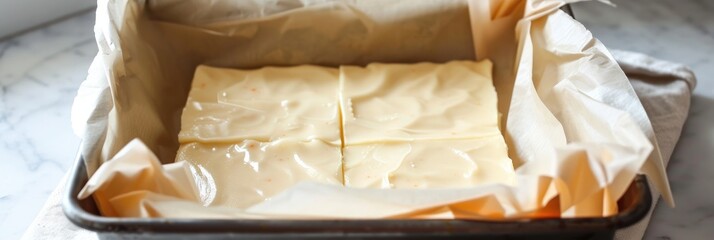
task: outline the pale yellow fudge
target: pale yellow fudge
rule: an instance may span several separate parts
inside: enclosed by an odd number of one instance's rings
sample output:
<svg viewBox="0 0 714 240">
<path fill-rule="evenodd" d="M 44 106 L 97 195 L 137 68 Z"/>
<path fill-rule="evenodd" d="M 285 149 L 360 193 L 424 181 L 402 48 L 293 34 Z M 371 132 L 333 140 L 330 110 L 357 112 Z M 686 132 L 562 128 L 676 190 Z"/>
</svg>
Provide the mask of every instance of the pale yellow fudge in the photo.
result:
<svg viewBox="0 0 714 240">
<path fill-rule="evenodd" d="M 181 118 L 182 126 L 179 136 L 180 147 L 175 161 L 185 161 L 190 164 L 203 204 L 243 208 L 247 208 L 289 188 L 302 181 L 309 181 L 342 185 L 341 134 L 338 94 L 338 69 L 313 66 L 281 67 L 268 67 L 255 70 L 239 70 L 199 66 L 196 71 L 186 105 Z"/>
<path fill-rule="evenodd" d="M 390 141 L 456 139 L 499 135 L 497 101 L 496 93 L 492 83 L 490 62 L 453 61 L 443 64 L 428 63 L 408 64 L 370 64 L 366 67 L 346 66 L 340 68 L 340 102 L 342 108 L 344 139 L 346 145 L 375 142 Z"/>
<path fill-rule="evenodd" d="M 460 140 L 440 140 L 432 141 L 426 140 L 367 144 L 344 147 L 344 175 L 345 185 L 349 187 L 366 188 L 408 188 L 412 189 L 429 188 L 448 188 L 469 187 L 487 183 L 502 183 L 511 184 L 516 179 L 512 163 L 506 154 L 507 148 L 501 136 L 493 136 L 488 138 Z"/>
<path fill-rule="evenodd" d="M 317 140 L 302 142 L 287 140 L 268 142 L 260 142 L 246 139 L 235 144 L 212 144 L 195 143 L 183 144 L 178 151 L 176 161 L 185 161 L 189 163 L 196 182 L 202 203 L 206 206 L 224 206 L 240 208 L 246 208 L 261 202 L 301 181 L 313 181 L 328 184 L 335 184 L 342 185 L 342 169 L 340 147 Z"/>
<path fill-rule="evenodd" d="M 308 140 L 317 139 L 340 145 L 340 119 L 338 107 L 338 69 L 313 66 L 281 67 L 268 67 L 256 70 L 240 70 L 199 66 L 196 70 L 188 99 L 181 118 L 182 126 L 179 136 L 180 143 L 195 142 L 229 142 L 250 139 L 264 141 L 283 139 Z"/>
<path fill-rule="evenodd" d="M 512 163 L 507 154 L 507 148 L 498 126 L 497 97 L 492 83 L 490 62 L 455 61 L 443 64 L 424 63 L 416 64 L 371 64 L 366 67 L 347 66 L 336 69 L 308 66 L 243 70 L 224 69 L 202 66 L 197 69 L 182 119 L 182 127 L 179 138 L 181 145 L 176 160 L 190 163 L 203 204 L 246 208 L 265 200 L 303 181 L 308 181 L 362 188 L 444 188 L 469 187 L 486 183 L 513 183 L 515 176 Z"/>
<path fill-rule="evenodd" d="M 508 150 L 498 125 L 497 96 L 492 82 L 490 62 L 453 61 L 443 64 L 424 63 L 414 64 L 371 64 L 364 68 L 351 66 L 342 67 L 340 73 L 340 101 L 343 119 L 344 144 L 343 155 L 345 185 L 349 187 L 388 188 L 441 188 L 470 187 L 486 183 L 499 183 L 512 184 L 515 177 L 513 165 L 507 154 Z"/>
</svg>

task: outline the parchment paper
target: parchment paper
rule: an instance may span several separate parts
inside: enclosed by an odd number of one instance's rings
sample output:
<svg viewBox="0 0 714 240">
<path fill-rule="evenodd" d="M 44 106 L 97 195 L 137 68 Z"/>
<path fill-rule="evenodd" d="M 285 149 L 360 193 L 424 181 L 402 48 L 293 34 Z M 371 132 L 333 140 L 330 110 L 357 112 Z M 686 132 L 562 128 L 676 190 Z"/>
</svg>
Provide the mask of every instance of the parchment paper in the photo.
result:
<svg viewBox="0 0 714 240">
<path fill-rule="evenodd" d="M 177 1 L 117 1 L 101 0 L 98 5 L 96 30 L 100 51 L 90 71 L 84 94 L 80 91 L 74 107 L 73 119 L 79 133 L 84 133 L 83 155 L 92 174 L 102 162 L 113 157 L 111 164 L 102 165 L 79 196 L 88 198 L 93 192 L 103 214 L 111 216 L 151 217 L 336 218 L 505 218 L 555 216 L 569 217 L 608 216 L 617 213 L 617 201 L 638 171 L 644 171 L 670 201 L 669 190 L 650 123 L 627 78 L 604 46 L 581 25 L 557 9 L 566 2 L 556 0 L 532 1 L 375 1 Z M 226 209 L 202 206 L 195 200 L 196 190 L 192 183 L 178 184 L 176 179 L 191 179 L 191 175 L 183 163 L 159 164 L 172 162 L 176 151 L 180 116 L 194 68 L 199 64 L 239 68 L 255 68 L 268 65 L 315 64 L 329 66 L 375 62 L 441 62 L 475 58 L 494 61 L 494 78 L 511 158 L 516 160 L 518 181 L 515 186 L 485 185 L 469 189 L 413 190 L 350 189 L 304 182 L 264 202 L 247 209 Z M 142 139 L 129 144 L 122 152 L 116 153 L 134 138 Z M 112 98 L 106 98 L 107 82 Z"/>
</svg>

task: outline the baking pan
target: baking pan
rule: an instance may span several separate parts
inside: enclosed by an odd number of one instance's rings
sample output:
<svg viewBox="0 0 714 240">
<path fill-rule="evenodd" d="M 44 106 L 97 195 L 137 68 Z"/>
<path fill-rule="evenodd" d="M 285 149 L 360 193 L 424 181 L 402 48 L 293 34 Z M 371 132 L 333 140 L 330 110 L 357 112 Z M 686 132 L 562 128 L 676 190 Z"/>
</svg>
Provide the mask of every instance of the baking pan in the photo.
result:
<svg viewBox="0 0 714 240">
<path fill-rule="evenodd" d="M 597 218 L 568 218 L 530 219 L 503 221 L 465 220 L 284 220 L 206 219 L 160 219 L 104 217 L 100 215 L 93 198 L 81 200 L 77 199 L 78 194 L 88 179 L 83 159 L 78 153 L 63 198 L 63 210 L 71 222 L 80 227 L 97 232 L 100 239 L 179 239 L 183 238 L 200 239 L 265 238 L 321 238 L 326 239 L 339 237 L 356 239 L 363 238 L 426 238 L 465 237 L 481 239 L 612 239 L 616 230 L 634 224 L 646 216 L 652 204 L 652 198 L 645 176 L 639 174 L 618 202 L 619 212 L 616 216 Z"/>
<path fill-rule="evenodd" d="M 464 237 L 483 239 L 612 239 L 616 230 L 636 223 L 646 216 L 652 204 L 652 199 L 646 179 L 643 175 L 638 175 L 618 202 L 619 213 L 615 216 L 595 218 L 572 218 L 526 219 L 502 221 L 484 220 L 257 220 L 235 219 L 161 219 L 104 217 L 100 215 L 93 198 L 81 200 L 77 199 L 78 193 L 88 181 L 87 171 L 82 157 L 78 154 L 63 197 L 63 210 L 71 222 L 80 227 L 97 232 L 100 239 L 180 239 L 184 238 L 201 239 L 264 238 L 361 238 L 407 238 L 412 239 L 429 238 Z M 563 10 L 572 16 L 572 10 L 566 5 Z"/>
</svg>

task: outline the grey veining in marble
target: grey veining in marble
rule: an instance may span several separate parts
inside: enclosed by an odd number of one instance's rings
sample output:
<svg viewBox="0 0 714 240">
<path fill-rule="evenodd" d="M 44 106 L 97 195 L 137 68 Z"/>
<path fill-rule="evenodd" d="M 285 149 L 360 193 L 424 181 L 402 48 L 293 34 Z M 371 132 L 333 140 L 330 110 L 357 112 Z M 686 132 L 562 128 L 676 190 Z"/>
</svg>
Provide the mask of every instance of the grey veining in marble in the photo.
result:
<svg viewBox="0 0 714 240">
<path fill-rule="evenodd" d="M 78 140 L 71 131 L 69 117 L 71 103 L 79 83 L 83 80 L 96 49 L 92 32 L 93 14 L 87 13 L 49 27 L 34 31 L 18 37 L 0 42 L 0 239 L 17 239 L 32 220 L 49 194 L 69 167 L 76 151 Z M 663 204 L 658 205 L 645 239 L 714 239 L 714 13 L 714 0 L 613 0 L 619 7 L 614 8 L 598 3 L 578 3 L 574 8 L 576 17 L 609 47 L 642 52 L 656 57 L 686 64 L 693 68 L 699 79 L 688 120 L 677 148 L 673 155 L 668 171 L 677 207 L 672 209 Z"/>
<path fill-rule="evenodd" d="M 582 3 L 575 6 L 576 18 L 592 31 L 594 36 L 600 39 L 607 47 L 638 51 L 655 57 L 686 64 L 693 69 L 698 78 L 698 85 L 695 89 L 689 116 L 684 128 L 682 135 L 669 164 L 668 173 L 677 208 L 670 208 L 663 203 L 658 205 L 644 239 L 714 239 L 714 1 L 706 0 L 691 0 L 687 1 L 669 0 L 615 0 L 617 8 L 595 3 Z"/>
<path fill-rule="evenodd" d="M 89 64 L 97 51 L 92 29 L 93 21 L 93 13 L 78 16 L 58 24 L 0 42 L 0 239 L 18 239 L 43 205 L 49 195 L 71 165 L 78 146 L 78 138 L 72 132 L 70 122 L 70 111 L 73 98 L 80 83 L 84 80 Z"/>
</svg>

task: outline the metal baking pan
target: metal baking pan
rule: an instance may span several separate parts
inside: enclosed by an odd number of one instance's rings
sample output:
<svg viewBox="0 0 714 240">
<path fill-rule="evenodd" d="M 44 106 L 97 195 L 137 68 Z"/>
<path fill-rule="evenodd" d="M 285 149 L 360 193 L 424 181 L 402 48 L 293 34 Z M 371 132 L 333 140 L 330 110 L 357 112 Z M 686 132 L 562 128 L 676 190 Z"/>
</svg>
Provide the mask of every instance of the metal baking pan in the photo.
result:
<svg viewBox="0 0 714 240">
<path fill-rule="evenodd" d="M 261 238 L 321 238 L 325 239 L 336 238 L 427 238 L 466 237 L 480 239 L 612 239 L 616 230 L 636 223 L 646 216 L 652 204 L 652 199 L 646 179 L 643 175 L 638 175 L 618 202 L 620 212 L 615 216 L 600 218 L 570 218 L 528 219 L 504 221 L 462 220 L 261 220 L 227 219 L 218 220 L 208 219 L 160 219 L 104 217 L 100 215 L 93 198 L 78 200 L 77 195 L 88 180 L 83 159 L 78 155 L 63 197 L 63 209 L 69 220 L 79 227 L 97 232 L 100 239 L 180 239 L 185 238 L 202 239 Z"/>
<path fill-rule="evenodd" d="M 285 220 L 207 219 L 160 219 L 104 217 L 100 215 L 93 198 L 78 200 L 77 195 L 88 180 L 85 164 L 79 153 L 63 196 L 63 210 L 71 222 L 80 227 L 97 232 L 100 239 L 185 239 L 278 238 L 317 238 L 330 239 L 339 237 L 344 238 L 407 238 L 411 239 L 465 237 L 481 239 L 612 239 L 616 230 L 635 224 L 646 216 L 652 205 L 652 197 L 645 176 L 638 175 L 618 202 L 619 213 L 615 216 L 600 218 L 572 218 L 526 219 L 502 221 L 470 220 Z M 572 11 L 568 5 L 562 9 L 572 16 Z"/>
</svg>

